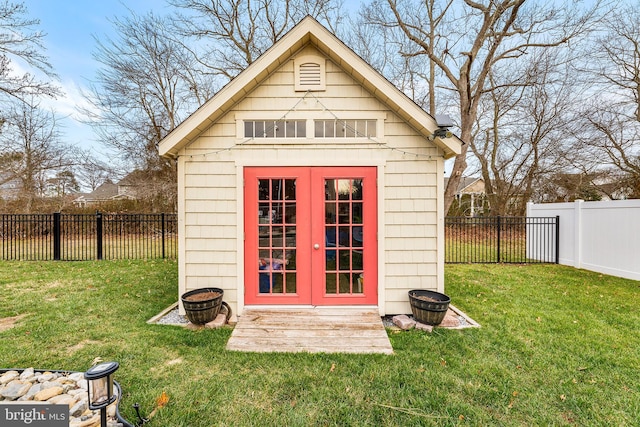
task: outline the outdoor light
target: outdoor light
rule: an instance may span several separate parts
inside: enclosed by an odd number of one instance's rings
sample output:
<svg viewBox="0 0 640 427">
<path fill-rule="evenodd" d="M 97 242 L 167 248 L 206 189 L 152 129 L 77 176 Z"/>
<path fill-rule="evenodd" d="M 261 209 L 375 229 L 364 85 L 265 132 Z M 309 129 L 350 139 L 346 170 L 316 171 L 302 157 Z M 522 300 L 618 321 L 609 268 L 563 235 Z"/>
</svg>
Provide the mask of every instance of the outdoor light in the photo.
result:
<svg viewBox="0 0 640 427">
<path fill-rule="evenodd" d="M 433 132 L 429 137 L 429 140 L 433 141 L 436 137 L 443 138 L 449 138 L 453 136 L 452 132 L 448 130 L 448 128 L 454 126 L 453 120 L 447 115 L 441 114 L 436 114 L 435 118 L 438 129 Z"/>
<path fill-rule="evenodd" d="M 101 427 L 107 427 L 106 414 L 106 407 L 113 403 L 118 398 L 113 393 L 113 373 L 118 369 L 119 365 L 117 362 L 105 362 L 92 367 L 85 373 L 85 377 L 88 381 L 88 387 L 89 409 L 94 410 L 101 409 Z"/>
</svg>

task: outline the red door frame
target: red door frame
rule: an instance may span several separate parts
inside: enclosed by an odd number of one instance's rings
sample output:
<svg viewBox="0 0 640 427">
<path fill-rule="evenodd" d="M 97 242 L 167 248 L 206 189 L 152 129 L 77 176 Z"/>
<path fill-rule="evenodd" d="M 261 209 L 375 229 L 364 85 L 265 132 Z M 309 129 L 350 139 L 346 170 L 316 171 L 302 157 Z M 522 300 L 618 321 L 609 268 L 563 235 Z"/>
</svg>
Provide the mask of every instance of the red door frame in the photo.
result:
<svg viewBox="0 0 640 427">
<path fill-rule="evenodd" d="M 376 167 L 244 167 L 244 222 L 245 240 L 244 244 L 245 304 L 356 305 L 377 305 L 377 208 Z M 363 196 L 364 208 L 362 229 L 365 245 L 363 261 L 363 268 L 366 272 L 366 279 L 362 294 L 330 294 L 326 292 L 325 279 L 325 262 L 326 250 L 324 212 L 325 194 L 324 189 L 325 179 L 350 179 L 363 179 Z M 258 195 L 258 179 L 296 179 L 296 293 L 266 294 L 259 293 L 258 243 L 259 239 L 257 223 Z"/>
</svg>

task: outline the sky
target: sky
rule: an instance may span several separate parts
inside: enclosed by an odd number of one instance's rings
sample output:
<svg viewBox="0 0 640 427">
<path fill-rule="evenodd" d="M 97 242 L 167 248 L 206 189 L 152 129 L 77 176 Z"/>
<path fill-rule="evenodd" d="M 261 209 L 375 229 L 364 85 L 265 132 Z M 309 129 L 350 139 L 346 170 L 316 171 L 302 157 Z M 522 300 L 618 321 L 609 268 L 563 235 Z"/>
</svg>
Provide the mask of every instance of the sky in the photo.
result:
<svg viewBox="0 0 640 427">
<path fill-rule="evenodd" d="M 92 56 L 95 49 L 94 36 L 102 40 L 106 37 L 115 35 L 110 21 L 114 18 L 129 15 L 129 9 L 141 15 L 151 10 L 160 15 L 166 11 L 165 0 L 127 0 L 125 5 L 121 0 L 29 0 L 25 2 L 29 19 L 39 19 L 40 24 L 36 29 L 45 33 L 44 41 L 45 53 L 59 78 L 58 84 L 64 93 L 57 99 L 43 102 L 42 106 L 53 109 L 60 118 L 59 122 L 62 126 L 63 141 L 92 151 L 100 157 L 107 158 L 105 150 L 100 147 L 92 130 L 89 126 L 80 122 L 77 106 L 87 105 L 80 92 L 87 89 L 99 66 Z"/>
</svg>

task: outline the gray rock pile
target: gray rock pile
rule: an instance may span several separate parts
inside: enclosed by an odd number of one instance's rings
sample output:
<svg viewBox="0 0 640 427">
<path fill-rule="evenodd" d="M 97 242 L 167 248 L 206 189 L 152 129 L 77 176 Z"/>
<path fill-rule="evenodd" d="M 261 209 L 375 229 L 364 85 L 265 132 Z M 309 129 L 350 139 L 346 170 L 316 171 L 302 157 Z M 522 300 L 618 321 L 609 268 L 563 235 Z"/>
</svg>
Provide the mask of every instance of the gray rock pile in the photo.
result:
<svg viewBox="0 0 640 427">
<path fill-rule="evenodd" d="M 0 375 L 0 404 L 8 401 L 17 402 L 41 402 L 51 404 L 65 404 L 69 406 L 69 427 L 89 427 L 100 426 L 100 415 L 99 411 L 88 410 L 88 396 L 87 389 L 88 385 L 83 372 L 67 373 L 47 372 L 37 372 L 31 367 L 20 372 L 16 370 L 11 370 Z M 116 411 L 117 400 L 107 408 L 108 422 L 109 427 L 122 427 L 124 424 L 117 422 Z"/>
</svg>

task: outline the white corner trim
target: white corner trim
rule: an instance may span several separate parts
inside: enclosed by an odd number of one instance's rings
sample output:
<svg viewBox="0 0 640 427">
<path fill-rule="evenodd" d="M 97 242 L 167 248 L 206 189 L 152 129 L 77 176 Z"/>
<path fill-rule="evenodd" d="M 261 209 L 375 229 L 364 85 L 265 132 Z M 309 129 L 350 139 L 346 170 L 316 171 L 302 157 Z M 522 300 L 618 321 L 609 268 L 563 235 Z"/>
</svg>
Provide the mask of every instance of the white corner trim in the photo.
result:
<svg viewBox="0 0 640 427">
<path fill-rule="evenodd" d="M 245 301 L 245 290 L 244 281 L 245 283 L 244 266 L 245 261 L 244 252 L 245 229 L 244 216 L 244 167 L 240 166 L 236 164 L 236 192 L 237 190 L 236 203 L 237 208 L 236 223 L 239 225 L 236 227 L 237 233 L 237 240 L 238 244 L 236 246 L 237 252 L 236 256 L 237 278 L 237 311 L 236 316 L 241 315 L 244 309 Z"/>
</svg>

